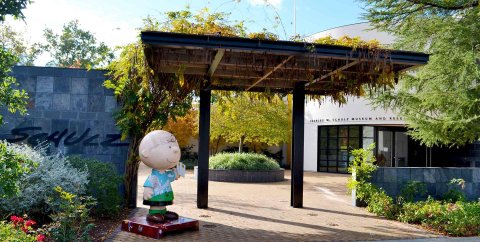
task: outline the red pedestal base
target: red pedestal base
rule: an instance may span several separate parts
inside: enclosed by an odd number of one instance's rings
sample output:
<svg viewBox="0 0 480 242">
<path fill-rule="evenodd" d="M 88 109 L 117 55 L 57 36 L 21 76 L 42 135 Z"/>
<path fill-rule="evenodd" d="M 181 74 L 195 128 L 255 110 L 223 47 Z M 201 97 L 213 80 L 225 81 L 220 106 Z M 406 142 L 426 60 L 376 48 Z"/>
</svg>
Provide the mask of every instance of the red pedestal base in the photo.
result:
<svg viewBox="0 0 480 242">
<path fill-rule="evenodd" d="M 199 224 L 198 220 L 194 220 L 189 218 L 181 217 L 176 220 L 167 221 L 163 223 L 152 223 L 147 221 L 145 217 L 138 217 L 131 220 L 124 220 L 123 219 L 121 229 L 125 231 L 149 237 L 157 239 L 160 238 L 166 234 L 188 230 L 199 230 Z"/>
</svg>

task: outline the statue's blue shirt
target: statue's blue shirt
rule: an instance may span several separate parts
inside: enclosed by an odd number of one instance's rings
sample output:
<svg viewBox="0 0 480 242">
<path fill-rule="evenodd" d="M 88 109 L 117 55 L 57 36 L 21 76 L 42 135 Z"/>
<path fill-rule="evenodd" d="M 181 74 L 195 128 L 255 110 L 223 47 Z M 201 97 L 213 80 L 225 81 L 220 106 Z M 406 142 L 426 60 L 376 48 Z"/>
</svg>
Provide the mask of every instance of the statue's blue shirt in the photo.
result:
<svg viewBox="0 0 480 242">
<path fill-rule="evenodd" d="M 144 184 L 144 187 L 149 187 L 153 189 L 153 196 L 164 194 L 168 192 L 172 192 L 171 182 L 175 180 L 176 176 L 175 172 L 171 170 L 166 170 L 168 171 L 163 172 L 153 169 L 152 168 L 152 172 L 147 179 Z"/>
</svg>

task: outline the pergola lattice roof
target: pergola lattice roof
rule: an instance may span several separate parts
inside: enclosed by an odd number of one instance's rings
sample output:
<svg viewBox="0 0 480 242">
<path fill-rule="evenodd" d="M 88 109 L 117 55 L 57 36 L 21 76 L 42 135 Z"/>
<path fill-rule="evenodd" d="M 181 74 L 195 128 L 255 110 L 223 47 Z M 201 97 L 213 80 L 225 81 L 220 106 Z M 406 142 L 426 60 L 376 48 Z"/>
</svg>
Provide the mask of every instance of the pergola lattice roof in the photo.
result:
<svg viewBox="0 0 480 242">
<path fill-rule="evenodd" d="M 378 49 L 354 49 L 349 47 L 286 41 L 278 41 L 216 36 L 210 35 L 198 35 L 163 32 L 146 31 L 141 33 L 141 38 L 145 46 L 145 52 L 150 66 L 159 73 L 177 73 L 181 70 L 184 75 L 200 79 L 210 79 L 210 88 L 214 90 L 265 91 L 288 93 L 292 91 L 296 82 L 302 82 L 306 84 L 306 93 L 323 95 L 334 94 L 339 92 L 350 93 L 352 88 L 361 84 L 376 84 L 382 75 L 392 75 L 403 70 L 416 66 L 426 64 L 428 60 L 428 54 L 412 52 Z M 332 78 L 340 74 L 342 78 Z"/>
<path fill-rule="evenodd" d="M 376 49 L 354 49 L 346 47 L 284 41 L 275 41 L 229 37 L 158 32 L 142 32 L 141 38 L 145 46 L 145 54 L 149 65 L 158 75 L 167 74 L 182 73 L 187 80 L 200 83 L 199 100 L 198 178 L 197 187 L 197 208 L 208 208 L 208 178 L 211 90 L 229 90 L 292 93 L 292 144 L 291 207 L 303 207 L 304 114 L 305 104 L 305 94 L 323 95 L 350 94 L 357 94 L 362 84 L 379 85 L 389 84 L 395 74 L 409 68 L 427 63 L 428 55 L 421 53 Z"/>
</svg>

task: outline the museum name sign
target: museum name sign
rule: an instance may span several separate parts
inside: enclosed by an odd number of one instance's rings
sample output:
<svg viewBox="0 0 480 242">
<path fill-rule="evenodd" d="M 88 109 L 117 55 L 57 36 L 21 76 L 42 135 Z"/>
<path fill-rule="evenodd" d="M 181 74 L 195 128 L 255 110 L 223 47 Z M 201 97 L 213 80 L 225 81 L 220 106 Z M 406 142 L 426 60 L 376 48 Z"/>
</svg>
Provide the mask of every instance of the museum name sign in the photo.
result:
<svg viewBox="0 0 480 242">
<path fill-rule="evenodd" d="M 371 123 L 373 122 L 377 122 L 381 123 L 387 121 L 403 121 L 405 120 L 401 117 L 393 116 L 366 116 L 364 117 L 353 117 L 333 118 L 326 118 L 314 119 L 310 120 L 310 123 L 339 123 L 365 122 Z"/>
</svg>

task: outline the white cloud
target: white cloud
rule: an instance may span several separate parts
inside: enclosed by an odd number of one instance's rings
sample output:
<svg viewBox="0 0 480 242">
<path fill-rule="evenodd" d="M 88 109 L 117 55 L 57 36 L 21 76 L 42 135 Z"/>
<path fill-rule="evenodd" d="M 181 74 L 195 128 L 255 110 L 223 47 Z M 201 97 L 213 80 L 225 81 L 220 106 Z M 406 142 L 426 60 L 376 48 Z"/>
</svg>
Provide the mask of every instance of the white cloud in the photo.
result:
<svg viewBox="0 0 480 242">
<path fill-rule="evenodd" d="M 248 0 L 249 3 L 256 6 L 263 5 L 270 4 L 276 8 L 278 8 L 277 9 L 281 7 L 282 3 L 283 0 Z"/>
</svg>

